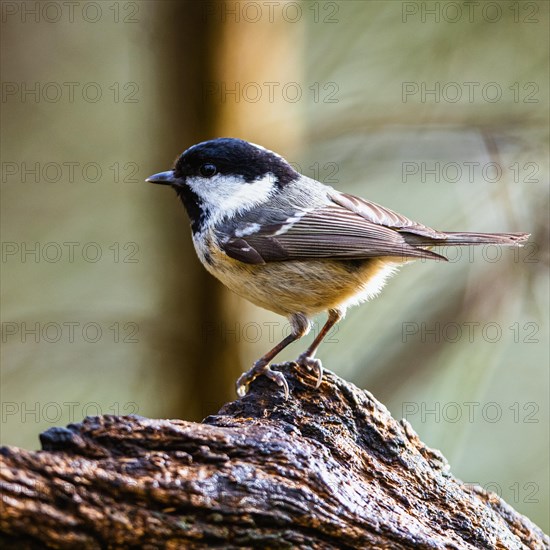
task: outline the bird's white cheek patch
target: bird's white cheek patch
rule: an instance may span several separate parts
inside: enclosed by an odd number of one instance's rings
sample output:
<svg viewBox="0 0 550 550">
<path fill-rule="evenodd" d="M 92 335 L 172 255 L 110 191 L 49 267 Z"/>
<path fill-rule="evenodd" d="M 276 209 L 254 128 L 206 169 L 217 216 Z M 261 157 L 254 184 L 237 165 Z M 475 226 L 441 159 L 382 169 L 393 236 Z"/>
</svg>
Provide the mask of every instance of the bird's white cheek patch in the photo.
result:
<svg viewBox="0 0 550 550">
<path fill-rule="evenodd" d="M 209 209 L 214 222 L 254 207 L 268 199 L 275 187 L 276 179 L 272 174 L 268 174 L 261 179 L 247 184 L 242 177 L 234 176 L 226 176 L 219 174 L 211 178 L 204 178 L 200 177 L 188 178 L 187 183 Z"/>
</svg>

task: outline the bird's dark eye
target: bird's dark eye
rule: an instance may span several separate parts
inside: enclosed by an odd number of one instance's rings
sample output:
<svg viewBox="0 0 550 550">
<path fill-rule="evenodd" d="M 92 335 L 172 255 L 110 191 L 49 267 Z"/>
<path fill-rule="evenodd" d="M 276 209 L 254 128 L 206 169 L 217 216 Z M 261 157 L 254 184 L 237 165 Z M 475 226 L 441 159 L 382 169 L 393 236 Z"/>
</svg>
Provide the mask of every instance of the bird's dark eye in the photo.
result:
<svg viewBox="0 0 550 550">
<path fill-rule="evenodd" d="M 208 178 L 213 176 L 217 173 L 217 169 L 215 165 L 210 163 L 206 163 L 201 166 L 199 170 L 200 174 L 204 177 L 208 177 Z"/>
</svg>

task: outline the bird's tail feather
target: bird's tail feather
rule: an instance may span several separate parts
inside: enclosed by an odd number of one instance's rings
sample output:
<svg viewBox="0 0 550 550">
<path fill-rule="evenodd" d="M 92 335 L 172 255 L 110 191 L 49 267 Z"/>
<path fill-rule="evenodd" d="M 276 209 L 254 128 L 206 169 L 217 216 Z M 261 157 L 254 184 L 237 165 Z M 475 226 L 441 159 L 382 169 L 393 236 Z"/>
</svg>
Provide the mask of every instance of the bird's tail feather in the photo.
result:
<svg viewBox="0 0 550 550">
<path fill-rule="evenodd" d="M 530 234 L 524 233 L 483 233 L 461 232 L 441 232 L 439 239 L 432 238 L 410 233 L 403 233 L 407 245 L 414 247 L 417 251 L 422 251 L 422 254 L 415 253 L 414 256 L 430 259 L 438 259 L 448 261 L 446 257 L 431 250 L 434 247 L 457 246 L 480 245 L 489 244 L 507 246 L 522 246 L 530 236 Z"/>
<path fill-rule="evenodd" d="M 513 245 L 521 245 L 529 238 L 530 234 L 524 233 L 482 233 L 460 232 L 445 232 L 446 239 L 440 243 L 444 245 L 450 244 L 455 245 L 474 245 L 491 244 L 508 246 Z"/>
</svg>

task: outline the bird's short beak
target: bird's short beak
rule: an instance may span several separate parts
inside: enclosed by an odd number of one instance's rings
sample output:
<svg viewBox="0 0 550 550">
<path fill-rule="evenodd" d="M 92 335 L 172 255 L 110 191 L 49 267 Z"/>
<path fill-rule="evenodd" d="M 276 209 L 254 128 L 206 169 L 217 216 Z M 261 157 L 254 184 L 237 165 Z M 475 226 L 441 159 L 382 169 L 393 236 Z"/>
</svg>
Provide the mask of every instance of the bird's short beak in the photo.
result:
<svg viewBox="0 0 550 550">
<path fill-rule="evenodd" d="M 177 183 L 178 179 L 174 176 L 174 172 L 171 170 L 169 171 L 161 172 L 148 177 L 145 181 L 151 183 L 167 185 L 172 185 Z"/>
</svg>

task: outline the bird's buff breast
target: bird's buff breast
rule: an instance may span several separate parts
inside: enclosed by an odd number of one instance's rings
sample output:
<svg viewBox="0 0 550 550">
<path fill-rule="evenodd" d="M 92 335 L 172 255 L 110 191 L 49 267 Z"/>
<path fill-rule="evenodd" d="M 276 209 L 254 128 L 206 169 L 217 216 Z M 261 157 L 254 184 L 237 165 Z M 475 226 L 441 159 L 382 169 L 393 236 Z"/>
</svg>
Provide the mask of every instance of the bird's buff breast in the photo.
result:
<svg viewBox="0 0 550 550">
<path fill-rule="evenodd" d="M 272 262 L 258 265 L 251 265 L 232 259 L 217 247 L 209 247 L 208 255 L 204 254 L 204 247 L 195 241 L 197 254 L 208 271 L 232 291 L 259 306 L 282 315 L 287 315 L 297 312 L 312 315 L 334 308 L 344 308 L 362 302 L 377 295 L 383 286 L 387 277 L 394 271 L 396 266 L 385 258 L 375 258 L 351 262 L 345 262 L 326 259 Z"/>
</svg>

